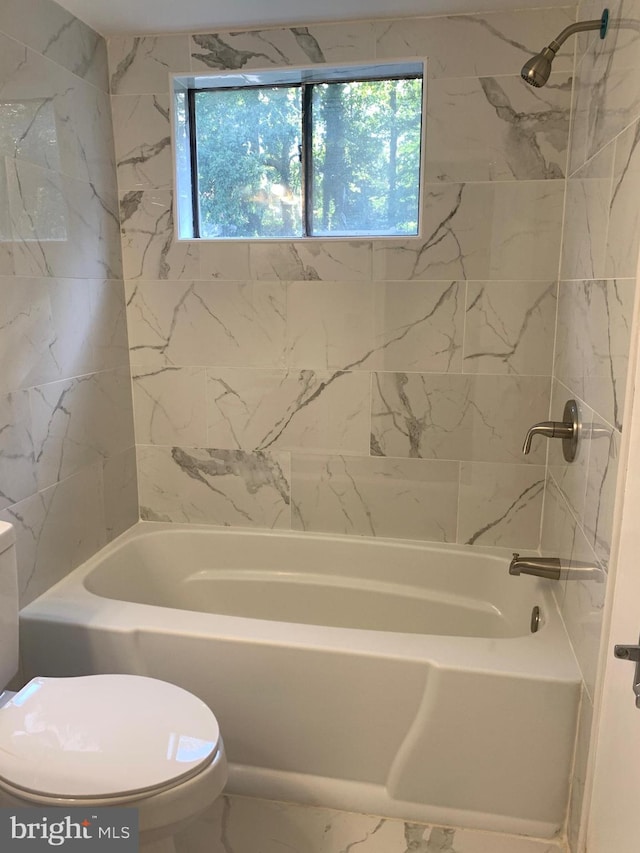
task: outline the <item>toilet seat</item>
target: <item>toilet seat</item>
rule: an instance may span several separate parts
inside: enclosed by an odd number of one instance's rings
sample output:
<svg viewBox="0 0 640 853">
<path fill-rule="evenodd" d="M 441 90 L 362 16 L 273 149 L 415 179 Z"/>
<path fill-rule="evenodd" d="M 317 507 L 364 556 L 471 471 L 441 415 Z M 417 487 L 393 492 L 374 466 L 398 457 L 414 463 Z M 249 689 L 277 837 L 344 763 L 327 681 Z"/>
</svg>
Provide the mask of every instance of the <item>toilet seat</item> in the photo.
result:
<svg viewBox="0 0 640 853">
<path fill-rule="evenodd" d="M 115 805 L 170 789 L 202 773 L 216 758 L 221 748 L 220 731 L 214 715 L 201 700 L 177 686 L 148 677 L 125 675 L 100 675 L 72 678 L 34 678 L 0 710 L 0 787 L 21 792 L 29 799 L 41 801 L 63 800 L 100 801 Z"/>
</svg>

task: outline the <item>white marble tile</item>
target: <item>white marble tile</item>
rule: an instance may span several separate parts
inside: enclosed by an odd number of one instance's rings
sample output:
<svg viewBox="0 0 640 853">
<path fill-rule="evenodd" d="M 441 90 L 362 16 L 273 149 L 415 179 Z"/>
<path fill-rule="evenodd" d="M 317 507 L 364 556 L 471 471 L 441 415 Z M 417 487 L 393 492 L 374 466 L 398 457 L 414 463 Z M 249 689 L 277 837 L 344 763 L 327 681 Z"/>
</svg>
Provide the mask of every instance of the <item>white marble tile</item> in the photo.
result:
<svg viewBox="0 0 640 853">
<path fill-rule="evenodd" d="M 48 265 L 47 253 L 68 245 L 70 240 L 70 214 L 64 192 L 63 177 L 58 171 L 53 171 L 15 159 L 7 162 L 7 185 L 12 235 L 16 244 L 23 243 L 19 255 L 17 244 L 13 250 L 17 260 L 16 271 L 23 274 L 54 274 Z M 33 258 L 33 269 L 21 269 L 28 264 L 26 259 L 22 260 L 23 254 Z"/>
<path fill-rule="evenodd" d="M 0 314 L 6 319 L 0 331 L 0 356 L 5 370 L 0 385 L 5 390 L 30 387 L 63 378 L 128 365 L 128 353 L 123 286 L 121 281 L 84 279 L 54 279 L 7 278 L 0 279 Z"/>
<path fill-rule="evenodd" d="M 598 662 L 604 603 L 606 590 L 606 574 L 602 573 L 599 580 L 567 580 L 561 606 L 561 614 L 581 671 L 589 695 L 593 698 Z M 581 528 L 576 525 L 571 557 L 571 561 L 589 564 L 598 567 L 596 557 Z"/>
<path fill-rule="evenodd" d="M 9 173 L 9 194 L 14 240 L 14 262 L 17 275 L 37 275 L 66 277 L 121 278 L 122 273 L 117 198 L 111 190 L 98 189 L 95 185 L 18 161 L 14 161 Z"/>
<path fill-rule="evenodd" d="M 610 145 L 601 151 L 571 177 L 567 183 L 566 205 L 561 266 L 561 276 L 566 279 L 599 278 L 604 276 L 613 166 L 614 146 Z"/>
<path fill-rule="evenodd" d="M 480 184 L 456 184 L 426 185 L 420 239 L 409 241 L 385 241 L 374 244 L 373 267 L 374 280 L 405 280 L 484 279 L 489 275 L 494 201 L 494 188 L 490 183 Z"/>
<path fill-rule="evenodd" d="M 0 92 L 3 103 L 1 107 L 0 151 L 10 156 L 78 178 L 91 181 L 104 189 L 113 181 L 114 163 L 110 103 L 108 94 L 30 49 L 0 34 L 0 45 L 3 55 L 0 71 Z"/>
<path fill-rule="evenodd" d="M 36 380 L 35 385 L 48 381 L 91 373 L 98 369 L 95 346 L 99 335 L 100 320 L 93 298 L 99 283 L 95 280 L 56 278 L 47 280 L 47 286 L 51 315 L 51 333 L 52 339 L 49 348 L 53 363 L 45 376 Z"/>
<path fill-rule="evenodd" d="M 460 371 L 464 302 L 459 282 L 400 282 L 386 283 L 332 282 L 291 282 L 287 289 L 287 363 L 293 367 L 311 369 L 327 368 L 344 370 L 374 368 L 417 370 Z"/>
<path fill-rule="evenodd" d="M 545 483 L 545 468 L 541 466 L 461 462 L 457 539 L 461 543 L 472 545 L 493 545 L 510 548 L 537 549 L 539 545 L 542 505 Z"/>
<path fill-rule="evenodd" d="M 191 42 L 191 66 L 194 71 L 251 68 L 263 68 L 271 66 L 303 66 L 311 64 L 330 62 L 351 62 L 359 60 L 371 60 L 374 56 L 374 25 L 370 22 L 342 22 L 328 24 L 246 31 L 226 32 L 193 35 Z"/>
<path fill-rule="evenodd" d="M 290 282 L 287 289 L 287 365 L 295 368 L 312 369 L 351 369 L 361 367 L 374 348 L 374 293 L 370 282 Z"/>
<path fill-rule="evenodd" d="M 0 10 L 0 31 L 21 42 L 101 89 L 107 90 L 107 58 L 105 41 L 100 35 L 57 3 L 46 0 L 29 0 L 28 6 L 21 0 L 3 0 Z"/>
<path fill-rule="evenodd" d="M 458 488 L 458 463 L 429 460 L 383 459 L 340 456 L 306 456 L 297 454 L 292 457 L 292 511 L 293 525 L 295 529 L 373 536 L 440 541 L 455 541 Z"/>
<path fill-rule="evenodd" d="M 613 169 L 613 183 L 611 189 L 607 238 L 607 247 L 604 277 L 611 278 L 635 277 L 640 243 L 640 210 L 637 202 L 640 192 L 640 122 L 636 122 L 615 140 L 615 159 Z"/>
<path fill-rule="evenodd" d="M 374 283 L 374 347 L 371 356 L 363 363 L 368 367 L 386 370 L 449 372 L 460 372 L 462 363 L 462 345 L 464 322 L 464 310 L 465 286 L 463 282 L 404 282 Z"/>
<path fill-rule="evenodd" d="M 162 280 L 176 280 L 197 278 L 200 269 L 199 258 L 199 245 L 193 242 L 179 241 L 175 232 L 172 192 L 159 190 L 130 190 L 120 198 L 120 219 L 122 238 L 122 254 L 125 279 Z"/>
<path fill-rule="evenodd" d="M 610 5 L 611 12 L 609 30 L 604 40 L 597 38 L 592 40 L 577 68 L 573 108 L 574 115 L 570 158 L 571 172 L 578 168 L 622 131 L 636 120 L 640 114 L 640 92 L 635 84 L 640 66 L 640 7 L 637 0 L 617 0 Z"/>
<path fill-rule="evenodd" d="M 613 531 L 613 518 L 619 459 L 621 435 L 617 431 L 611 430 L 608 437 L 606 428 L 600 431 L 599 436 L 591 441 L 587 479 L 584 520 L 584 529 L 590 545 L 600 562 L 607 568 L 609 562 Z"/>
<path fill-rule="evenodd" d="M 270 370 L 243 370 L 219 368 L 207 370 L 207 412 L 208 429 L 207 446 L 257 450 L 276 448 L 287 450 L 312 450 L 327 453 L 342 452 L 368 454 L 370 398 L 370 378 L 367 372 L 330 372 Z"/>
<path fill-rule="evenodd" d="M 540 444 L 533 447 L 529 456 L 522 455 L 522 442 L 530 425 L 546 418 L 549 405 L 550 382 L 546 377 L 474 376 L 432 374 L 374 373 L 373 388 L 371 453 L 380 456 L 434 458 L 473 461 L 543 464 L 547 449 Z"/>
<path fill-rule="evenodd" d="M 249 244 L 250 260 L 250 277 L 259 280 L 268 280 L 281 279 L 299 281 L 315 280 L 360 281 L 371 280 L 372 246 L 371 242 L 327 241 L 311 240 L 307 242 L 262 243 L 253 241 Z"/>
<path fill-rule="evenodd" d="M 129 356 L 124 285 L 121 280 L 93 280 L 85 282 L 90 292 L 91 310 L 92 319 L 90 333 L 94 362 L 94 370 L 100 371 L 129 365 Z M 56 313 L 56 300 L 52 299 L 54 318 Z"/>
<path fill-rule="evenodd" d="M 221 280 L 240 280 L 252 278 L 249 259 L 250 245 L 258 245 L 242 241 L 220 241 L 201 241 L 199 245 L 200 265 L 200 277 L 206 280 L 210 279 Z"/>
<path fill-rule="evenodd" d="M 430 77 L 473 77 L 517 74 L 523 63 L 549 42 L 550 35 L 559 32 L 575 20 L 574 9 L 560 8 L 459 15 L 444 17 L 411 18 L 378 22 L 376 26 L 377 34 L 376 58 L 392 58 L 411 56 L 427 57 Z M 554 62 L 554 71 L 571 71 L 573 67 L 573 44 L 565 44 Z"/>
<path fill-rule="evenodd" d="M 541 534 L 540 553 L 546 556 L 557 557 L 564 561 L 570 560 L 572 552 L 577 523 L 562 493 L 552 476 L 548 475 L 546 483 Z M 560 605 L 564 596 L 566 582 L 563 581 L 554 586 L 554 595 Z"/>
<path fill-rule="evenodd" d="M 0 92 L 3 102 L 0 106 L 0 152 L 12 158 L 16 157 L 47 168 L 60 169 L 60 149 L 55 108 L 56 96 L 64 92 L 70 81 L 80 84 L 77 79 L 32 50 L 0 33 Z"/>
<path fill-rule="evenodd" d="M 284 367 L 285 354 L 286 284 L 279 282 L 128 282 L 128 322 L 132 362 L 149 366 L 173 365 L 182 366 L 192 365 L 254 367 Z"/>
<path fill-rule="evenodd" d="M 600 417 L 619 430 L 623 422 L 625 390 L 635 284 L 633 280 L 560 282 L 554 373 L 559 380 L 592 408 Z"/>
<path fill-rule="evenodd" d="M 579 437 L 576 459 L 569 463 L 564 459 L 561 440 L 549 440 L 547 462 L 550 473 L 575 518 L 581 525 L 584 521 L 584 515 L 589 456 L 592 442 L 599 433 L 593 431 L 594 413 L 581 399 L 576 400 L 578 407 Z M 550 419 L 556 421 L 562 421 L 566 402 L 572 398 L 572 392 L 565 386 L 554 379 L 553 383 Z"/>
<path fill-rule="evenodd" d="M 467 282 L 463 369 L 464 373 L 498 373 L 542 375 L 549 375 L 552 367 L 556 309 L 556 294 L 557 286 L 555 282 L 517 281 L 495 282 Z"/>
<path fill-rule="evenodd" d="M 112 118 L 110 97 L 107 93 L 97 90 L 86 82 L 77 80 L 70 73 L 66 72 L 58 84 L 60 88 L 54 100 L 57 144 L 60 152 L 61 171 L 72 177 L 91 182 L 103 196 L 108 190 L 112 196 L 116 193 Z"/>
<path fill-rule="evenodd" d="M 577 8 L 576 20 L 583 21 L 600 19 L 603 10 L 600 0 L 581 0 Z M 600 40 L 600 35 L 597 29 L 576 34 L 575 38 L 576 42 L 576 62 L 580 62 L 587 50 L 592 49 L 596 41 Z M 610 13 L 614 17 L 618 16 L 620 7 L 620 0 L 614 0 L 609 7 Z"/>
<path fill-rule="evenodd" d="M 32 432 L 31 416 L 27 391 L 18 391 L 11 394 L 0 396 L 0 510 L 23 500 L 37 491 L 35 462 Z"/>
<path fill-rule="evenodd" d="M 284 849 L 309 853 L 344 853 L 355 847 L 365 853 L 486 853 L 563 853 L 562 843 L 464 829 L 436 827 L 367 815 L 343 812 L 331 809 L 224 795 L 193 824 L 178 834 L 178 853 L 250 853 L 258 849 L 263 853 L 280 853 Z"/>
<path fill-rule="evenodd" d="M 82 468 L 121 452 L 130 446 L 132 439 L 131 390 L 129 372 L 122 369 L 93 374 L 35 387 L 29 391 L 33 425 L 33 436 L 38 485 L 42 489 L 75 473 Z"/>
<path fill-rule="evenodd" d="M 187 449 L 178 447 L 138 446 L 138 477 L 141 517 L 146 520 L 289 529 L 291 523 L 290 494 L 289 453 L 276 451 L 249 453 L 237 450 Z"/>
<path fill-rule="evenodd" d="M 46 280 L 2 277 L 0 283 L 0 360 L 3 367 L 0 377 L 0 393 L 5 394 L 53 378 L 57 378 L 57 367 L 51 349 L 56 340 L 52 322 L 48 288 Z"/>
<path fill-rule="evenodd" d="M 110 77 L 110 90 L 112 94 L 156 94 L 169 92 L 169 74 L 189 72 L 189 36 L 184 34 L 163 36 L 114 36 L 108 39 L 108 50 Z"/>
<path fill-rule="evenodd" d="M 14 525 L 16 531 L 20 606 L 24 606 L 67 574 L 106 544 L 102 482 L 102 464 L 98 463 L 83 469 L 74 475 L 0 512 L 0 518 Z"/>
<path fill-rule="evenodd" d="M 160 189 L 171 188 L 173 183 L 173 168 L 170 119 L 170 97 L 164 94 L 149 94 L 145 95 L 117 95 L 112 97 L 112 106 L 119 191 L 151 188 Z"/>
<path fill-rule="evenodd" d="M 571 92 L 571 81 L 567 74 L 553 74 L 544 90 L 522 85 L 520 76 L 441 79 L 437 78 L 429 82 L 427 120 L 427 152 L 426 181 L 444 181 L 529 180 L 563 178 L 566 166 Z"/>
<path fill-rule="evenodd" d="M 133 366 L 132 371 L 133 401 L 136 443 L 149 444 L 179 445 L 195 447 L 207 446 L 206 391 L 205 367 L 157 367 Z M 228 446 L 223 444 L 214 446 Z"/>
<path fill-rule="evenodd" d="M 136 451 L 134 446 L 123 452 L 111 457 L 105 461 L 103 468 L 104 498 L 106 538 L 109 542 L 122 533 L 138 521 L 139 512 L 138 503 Z"/>
<path fill-rule="evenodd" d="M 496 182 L 492 185 L 495 191 L 490 235 L 491 247 L 489 270 L 487 279 L 552 280 L 557 277 L 559 260 L 565 185 L 563 181 L 542 181 Z M 488 216 L 490 211 L 486 211 L 479 216 Z"/>
<path fill-rule="evenodd" d="M 449 278 L 523 280 L 549 280 L 557 277 L 564 195 L 564 182 L 553 180 L 540 181 L 503 181 L 479 183 L 427 185 L 423 216 L 422 236 L 420 240 L 374 244 L 374 278 L 380 280 L 428 280 Z M 545 245 L 545 252 L 540 251 L 540 244 Z"/>
</svg>

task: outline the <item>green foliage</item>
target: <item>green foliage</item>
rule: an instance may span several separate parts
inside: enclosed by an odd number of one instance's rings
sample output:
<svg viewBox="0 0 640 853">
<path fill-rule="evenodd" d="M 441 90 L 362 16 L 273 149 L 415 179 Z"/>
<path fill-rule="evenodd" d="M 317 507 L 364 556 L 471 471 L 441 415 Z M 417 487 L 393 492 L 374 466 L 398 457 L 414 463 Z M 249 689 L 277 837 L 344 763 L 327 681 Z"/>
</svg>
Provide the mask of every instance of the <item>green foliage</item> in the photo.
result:
<svg viewBox="0 0 640 853">
<path fill-rule="evenodd" d="M 410 234 L 417 232 L 422 92 L 421 80 L 387 80 L 318 85 L 314 87 L 314 147 L 313 213 L 314 233 Z"/>
<path fill-rule="evenodd" d="M 422 91 L 420 80 L 399 80 L 312 84 L 312 234 L 412 234 L 417 230 Z M 205 91 L 196 92 L 198 162 L 197 167 L 201 217 L 201 237 L 302 237 L 302 176 L 299 152 L 302 136 L 301 86 Z"/>
<path fill-rule="evenodd" d="M 300 89 L 296 87 L 203 91 L 196 93 L 196 112 L 198 159 L 198 181 L 201 217 L 201 237 L 256 237 L 301 236 L 300 177 L 299 150 L 301 127 Z"/>
</svg>

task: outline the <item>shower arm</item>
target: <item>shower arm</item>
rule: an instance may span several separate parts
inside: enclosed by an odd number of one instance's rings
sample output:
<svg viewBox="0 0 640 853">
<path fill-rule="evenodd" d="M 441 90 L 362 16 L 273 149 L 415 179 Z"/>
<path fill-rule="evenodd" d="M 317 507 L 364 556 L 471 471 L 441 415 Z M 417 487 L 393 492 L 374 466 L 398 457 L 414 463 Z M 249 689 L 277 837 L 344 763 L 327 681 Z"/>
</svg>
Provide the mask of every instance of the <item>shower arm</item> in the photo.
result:
<svg viewBox="0 0 640 853">
<path fill-rule="evenodd" d="M 601 30 L 603 26 L 602 18 L 574 23 L 568 26 L 554 39 L 550 43 L 547 48 L 556 53 L 564 42 L 571 36 L 577 33 L 582 32 L 596 30 Z"/>
</svg>

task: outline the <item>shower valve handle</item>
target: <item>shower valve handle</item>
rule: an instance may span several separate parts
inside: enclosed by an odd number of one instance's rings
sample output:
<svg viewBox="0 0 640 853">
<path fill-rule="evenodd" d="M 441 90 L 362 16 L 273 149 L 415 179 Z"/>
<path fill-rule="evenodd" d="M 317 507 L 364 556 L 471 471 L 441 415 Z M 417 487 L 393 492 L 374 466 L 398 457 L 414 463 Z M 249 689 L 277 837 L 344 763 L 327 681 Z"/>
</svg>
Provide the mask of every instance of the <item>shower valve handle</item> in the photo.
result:
<svg viewBox="0 0 640 853">
<path fill-rule="evenodd" d="M 571 462 L 576 458 L 579 433 L 578 407 L 575 400 L 569 400 L 565 406 L 563 414 L 563 421 L 546 421 L 533 425 L 527 432 L 522 450 L 525 455 L 530 453 L 533 435 L 542 435 L 548 438 L 560 438 L 563 442 L 563 454 L 566 462 Z"/>
</svg>

